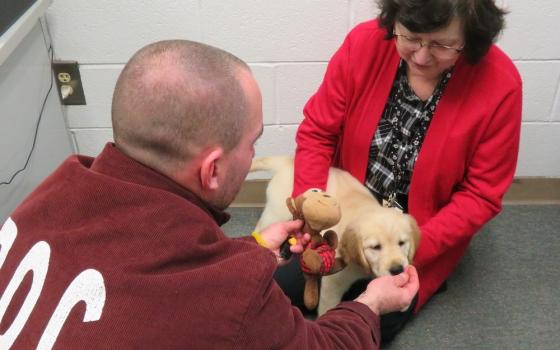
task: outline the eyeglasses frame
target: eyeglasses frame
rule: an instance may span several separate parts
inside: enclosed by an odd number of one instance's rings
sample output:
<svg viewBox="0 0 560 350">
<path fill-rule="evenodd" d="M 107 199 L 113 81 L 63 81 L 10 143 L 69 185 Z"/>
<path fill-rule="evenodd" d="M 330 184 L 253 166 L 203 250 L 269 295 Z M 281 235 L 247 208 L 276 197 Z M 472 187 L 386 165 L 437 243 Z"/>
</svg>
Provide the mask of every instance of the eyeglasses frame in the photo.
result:
<svg viewBox="0 0 560 350">
<path fill-rule="evenodd" d="M 429 51 L 431 47 L 438 47 L 453 50 L 458 54 L 462 52 L 464 49 L 464 45 L 459 48 L 441 44 L 428 43 L 424 43 L 424 41 L 420 39 L 415 39 L 410 37 L 410 36 L 402 34 L 398 34 L 394 31 L 392 32 L 393 36 L 396 40 L 399 36 L 411 42 L 416 42 L 420 44 L 420 47 L 414 51 L 419 51 L 422 47 L 426 46 Z"/>
</svg>

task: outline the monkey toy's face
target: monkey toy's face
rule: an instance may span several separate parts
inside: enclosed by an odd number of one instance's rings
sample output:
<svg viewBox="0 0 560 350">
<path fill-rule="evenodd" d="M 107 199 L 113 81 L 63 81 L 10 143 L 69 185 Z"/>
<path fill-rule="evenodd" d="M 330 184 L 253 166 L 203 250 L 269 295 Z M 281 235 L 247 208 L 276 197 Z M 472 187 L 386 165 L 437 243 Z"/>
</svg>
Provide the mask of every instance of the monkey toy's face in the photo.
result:
<svg viewBox="0 0 560 350">
<path fill-rule="evenodd" d="M 323 191 L 316 189 L 309 189 L 301 195 L 296 198 L 295 205 L 298 212 L 302 214 L 306 221 L 313 230 L 321 231 L 337 224 L 341 216 L 340 207 L 336 199 Z"/>
</svg>

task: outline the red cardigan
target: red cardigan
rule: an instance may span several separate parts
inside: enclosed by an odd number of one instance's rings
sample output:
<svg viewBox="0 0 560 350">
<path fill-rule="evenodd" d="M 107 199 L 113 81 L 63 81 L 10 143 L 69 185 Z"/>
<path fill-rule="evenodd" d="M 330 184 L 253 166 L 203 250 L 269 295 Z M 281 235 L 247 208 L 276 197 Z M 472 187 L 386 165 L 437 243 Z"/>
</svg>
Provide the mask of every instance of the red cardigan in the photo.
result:
<svg viewBox="0 0 560 350">
<path fill-rule="evenodd" d="M 458 59 L 452 76 L 437 107 L 415 165 L 409 193 L 409 211 L 417 220 L 421 228 L 421 242 L 414 261 L 420 275 L 419 310 L 449 275 L 462 257 L 473 235 L 501 210 L 501 199 L 512 182 L 517 160 L 521 122 L 522 92 L 521 78 L 511 60 L 496 46 L 492 46 L 480 63 L 470 66 L 462 56 Z M 371 141 L 387 101 L 400 59 L 393 40 L 384 40 L 385 30 L 379 27 L 376 20 L 356 26 L 330 61 L 323 81 L 315 95 L 311 97 L 304 109 L 305 118 L 298 129 L 295 165 L 294 196 L 311 187 L 325 188 L 328 167 L 332 165 L 345 169 L 364 183 Z"/>
<path fill-rule="evenodd" d="M 175 182 L 131 159 L 109 143 L 97 158 L 71 156 L 20 205 L 0 230 L 0 294 L 6 307 L 2 316 L 4 333 L 0 342 L 1 348 L 36 349 L 40 340 L 57 349 L 330 349 L 377 349 L 379 344 L 379 319 L 368 307 L 356 302 L 345 302 L 313 323 L 307 319 L 293 306 L 272 278 L 278 262 L 270 250 L 258 246 L 253 238 L 232 239 L 225 236 L 219 226 L 228 218 L 227 214 L 211 208 Z"/>
</svg>

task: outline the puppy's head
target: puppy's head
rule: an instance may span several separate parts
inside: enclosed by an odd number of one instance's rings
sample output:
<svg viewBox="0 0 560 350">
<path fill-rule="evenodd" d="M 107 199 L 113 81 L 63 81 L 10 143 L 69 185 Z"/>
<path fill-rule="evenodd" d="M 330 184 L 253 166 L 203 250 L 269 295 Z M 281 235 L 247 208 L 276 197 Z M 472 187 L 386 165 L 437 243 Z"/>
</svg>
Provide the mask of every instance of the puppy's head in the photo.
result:
<svg viewBox="0 0 560 350">
<path fill-rule="evenodd" d="M 414 219 L 409 215 L 400 213 L 393 209 L 385 208 L 380 208 L 374 213 L 360 216 L 346 227 L 340 242 L 340 254 L 347 263 L 353 263 L 363 268 L 366 273 L 378 276 L 399 274 L 412 260 L 419 241 L 419 229 Z"/>
</svg>

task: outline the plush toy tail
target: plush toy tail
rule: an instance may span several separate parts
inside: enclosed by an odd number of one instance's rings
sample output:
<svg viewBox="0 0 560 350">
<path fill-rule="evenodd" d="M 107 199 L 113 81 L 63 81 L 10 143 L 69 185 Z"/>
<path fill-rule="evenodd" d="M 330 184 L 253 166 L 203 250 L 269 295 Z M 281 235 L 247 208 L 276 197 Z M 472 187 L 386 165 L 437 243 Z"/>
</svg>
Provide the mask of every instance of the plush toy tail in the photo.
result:
<svg viewBox="0 0 560 350">
<path fill-rule="evenodd" d="M 319 298 L 319 292 L 318 277 L 309 275 L 304 275 L 306 280 L 305 284 L 304 293 L 304 304 L 308 310 L 312 310 L 316 308 L 318 304 Z"/>
</svg>

